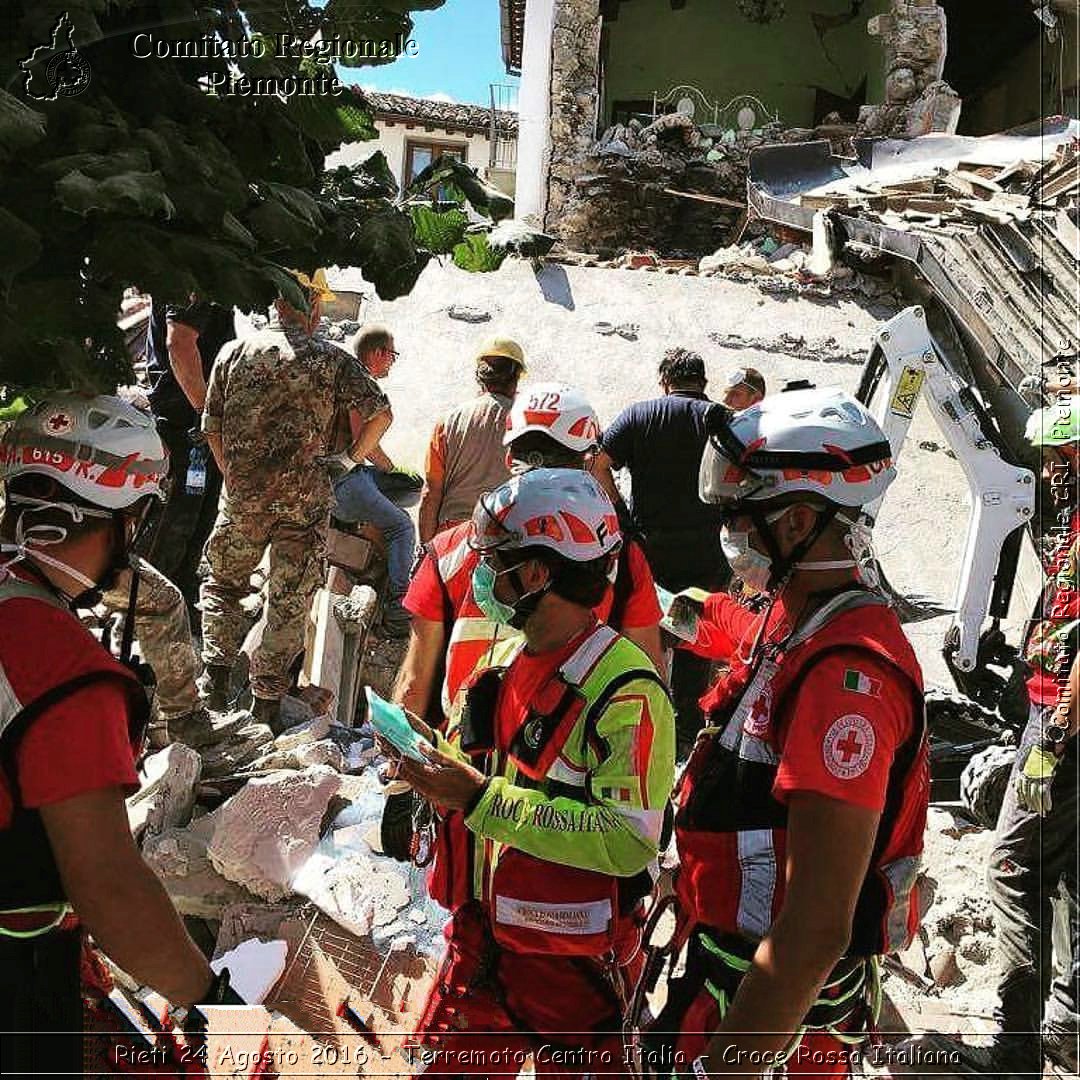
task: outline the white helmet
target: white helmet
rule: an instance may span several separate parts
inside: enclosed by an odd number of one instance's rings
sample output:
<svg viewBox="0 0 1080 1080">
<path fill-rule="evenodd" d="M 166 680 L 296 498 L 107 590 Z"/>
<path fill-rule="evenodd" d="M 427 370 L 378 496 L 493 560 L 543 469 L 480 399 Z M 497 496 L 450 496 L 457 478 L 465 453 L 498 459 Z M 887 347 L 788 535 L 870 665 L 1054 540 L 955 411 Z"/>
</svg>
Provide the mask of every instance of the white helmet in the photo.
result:
<svg viewBox="0 0 1080 1080">
<path fill-rule="evenodd" d="M 480 496 L 473 517 L 473 533 L 469 544 L 479 552 L 501 551 L 530 546 L 547 547 L 571 562 L 587 562 L 615 554 L 621 545 L 621 536 L 615 510 L 609 498 L 592 476 L 580 470 L 539 468 L 512 478 L 494 491 Z"/>
<path fill-rule="evenodd" d="M 168 455 L 151 415 L 114 396 L 84 396 L 73 392 L 56 393 L 25 411 L 14 421 L 0 444 L 0 480 L 7 482 L 26 473 L 51 477 L 71 492 L 90 503 L 109 510 L 126 509 L 148 496 L 164 499 L 163 482 L 168 470 Z"/>
<path fill-rule="evenodd" d="M 529 385 L 527 389 L 519 392 L 507 417 L 505 435 L 502 443 L 508 447 L 515 439 L 528 432 L 541 432 L 575 453 L 584 453 L 598 445 L 601 433 L 597 415 L 583 393 L 575 387 L 556 382 L 542 382 Z"/>
<path fill-rule="evenodd" d="M 843 507 L 861 507 L 880 498 L 896 475 L 890 444 L 869 410 L 850 395 L 836 387 L 777 393 L 717 424 L 703 455 L 699 477 L 699 495 L 704 502 L 731 505 L 746 502 L 762 502 L 793 493 L 806 492 Z"/>
</svg>

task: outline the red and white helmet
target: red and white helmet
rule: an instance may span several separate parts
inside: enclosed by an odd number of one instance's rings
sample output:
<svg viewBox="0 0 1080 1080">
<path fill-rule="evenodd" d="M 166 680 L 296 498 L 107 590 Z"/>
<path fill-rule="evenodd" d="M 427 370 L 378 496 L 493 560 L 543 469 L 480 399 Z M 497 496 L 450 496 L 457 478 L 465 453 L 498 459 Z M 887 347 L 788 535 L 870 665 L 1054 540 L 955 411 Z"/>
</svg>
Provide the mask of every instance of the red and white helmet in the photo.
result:
<svg viewBox="0 0 1080 1080">
<path fill-rule="evenodd" d="M 571 562 L 587 562 L 614 554 L 622 544 L 616 511 L 607 495 L 591 475 L 579 470 L 538 468 L 514 477 L 492 492 L 481 495 L 473 515 L 473 533 L 469 544 L 479 552 L 502 551 L 531 546 L 547 547 Z"/>
<path fill-rule="evenodd" d="M 503 444 L 508 447 L 515 439 L 528 432 L 542 432 L 564 447 L 576 453 L 585 453 L 599 444 L 601 430 L 596 413 L 583 393 L 575 387 L 556 382 L 543 382 L 530 385 L 518 393 L 507 418 Z"/>
<path fill-rule="evenodd" d="M 39 474 L 51 477 L 68 490 L 95 505 L 110 510 L 126 509 L 148 496 L 164 499 L 163 482 L 168 470 L 168 453 L 149 414 L 114 396 L 83 396 L 70 391 L 54 394 L 23 412 L 12 424 L 0 444 L 0 480 L 6 482 L 24 474 Z"/>
<path fill-rule="evenodd" d="M 842 507 L 862 507 L 880 498 L 896 475 L 889 442 L 870 412 L 852 396 L 837 388 L 818 388 L 769 395 L 755 405 L 732 416 L 710 439 L 701 462 L 698 491 L 703 502 L 718 504 L 765 501 L 798 492 L 816 495 Z"/>
</svg>

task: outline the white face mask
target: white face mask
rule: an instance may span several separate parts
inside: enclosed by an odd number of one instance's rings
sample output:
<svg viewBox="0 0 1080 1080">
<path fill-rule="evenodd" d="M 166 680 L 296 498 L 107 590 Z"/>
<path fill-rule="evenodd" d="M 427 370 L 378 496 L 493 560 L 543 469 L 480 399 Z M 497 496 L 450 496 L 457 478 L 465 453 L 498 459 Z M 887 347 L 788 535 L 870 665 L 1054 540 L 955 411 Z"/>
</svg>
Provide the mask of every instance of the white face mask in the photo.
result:
<svg viewBox="0 0 1080 1080">
<path fill-rule="evenodd" d="M 0 544 L 0 552 L 11 552 L 15 556 L 0 564 L 0 568 L 5 568 L 27 559 L 58 569 L 84 586 L 86 590 L 96 590 L 100 585 L 75 568 L 41 550 L 44 547 L 63 543 L 67 538 L 68 530 L 60 526 L 42 524 L 24 526 L 24 516 L 20 515 L 16 523 L 14 544 Z M 34 508 L 50 508 L 60 506 L 68 511 L 77 524 L 86 516 L 108 518 L 112 516 L 110 512 L 67 504 L 59 504 L 21 495 L 11 497 L 9 501 L 17 505 L 27 505 Z"/>
<path fill-rule="evenodd" d="M 721 527 L 720 540 L 722 550 L 733 573 L 753 589 L 762 592 L 767 591 L 772 573 L 772 560 L 769 556 L 758 551 L 750 545 L 750 531 L 734 531 L 726 524 Z M 766 523 L 771 524 L 776 521 L 786 513 L 787 507 L 765 517 Z"/>
<path fill-rule="evenodd" d="M 750 545 L 750 532 L 736 532 L 723 525 L 720 536 L 722 550 L 733 572 L 751 587 L 766 592 L 772 571 L 771 557 L 757 551 Z M 872 588 L 876 586 L 877 579 L 873 556 L 869 546 L 869 530 L 843 515 L 837 515 L 838 519 L 852 528 L 845 542 L 855 557 L 847 560 L 820 560 L 795 562 L 791 567 L 801 571 L 826 571 L 859 567 L 861 579 Z M 766 523 L 771 525 L 780 519 L 792 507 L 786 507 L 765 517 Z"/>
</svg>

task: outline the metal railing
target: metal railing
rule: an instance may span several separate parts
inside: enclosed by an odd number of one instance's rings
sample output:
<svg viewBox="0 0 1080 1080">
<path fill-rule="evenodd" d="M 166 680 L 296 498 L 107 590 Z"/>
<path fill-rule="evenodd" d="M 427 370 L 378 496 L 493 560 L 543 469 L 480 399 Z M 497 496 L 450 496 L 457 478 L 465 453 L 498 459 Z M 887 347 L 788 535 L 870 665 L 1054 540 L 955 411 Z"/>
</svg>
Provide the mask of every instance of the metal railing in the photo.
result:
<svg viewBox="0 0 1080 1080">
<path fill-rule="evenodd" d="M 516 168 L 517 154 L 517 130 L 508 126 L 505 121 L 505 113 L 518 113 L 518 86 L 510 84 L 493 83 L 488 85 L 490 92 L 491 114 L 489 134 L 490 149 L 489 160 L 489 168 L 507 169 L 512 170 Z"/>
</svg>

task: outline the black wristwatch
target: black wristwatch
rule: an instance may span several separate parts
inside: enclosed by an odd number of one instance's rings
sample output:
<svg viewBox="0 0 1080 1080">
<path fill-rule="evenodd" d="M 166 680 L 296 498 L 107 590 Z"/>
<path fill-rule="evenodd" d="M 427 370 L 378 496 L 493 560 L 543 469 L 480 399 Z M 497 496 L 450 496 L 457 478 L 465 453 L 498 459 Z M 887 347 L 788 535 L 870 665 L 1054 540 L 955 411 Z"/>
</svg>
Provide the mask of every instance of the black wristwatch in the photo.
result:
<svg viewBox="0 0 1080 1080">
<path fill-rule="evenodd" d="M 1044 726 L 1042 741 L 1045 747 L 1059 756 L 1064 752 L 1064 747 L 1069 737 L 1068 728 L 1056 723 L 1051 723 Z"/>
</svg>

